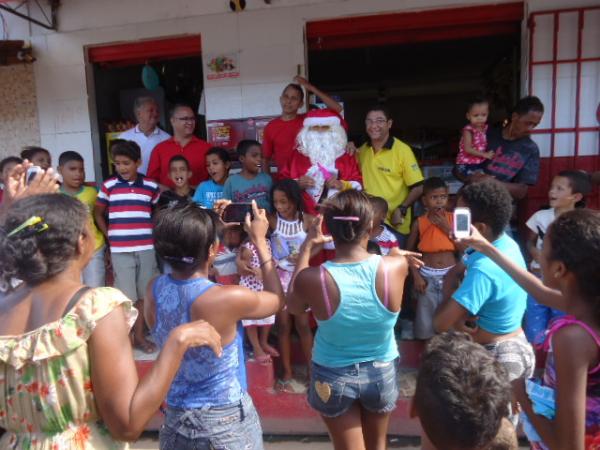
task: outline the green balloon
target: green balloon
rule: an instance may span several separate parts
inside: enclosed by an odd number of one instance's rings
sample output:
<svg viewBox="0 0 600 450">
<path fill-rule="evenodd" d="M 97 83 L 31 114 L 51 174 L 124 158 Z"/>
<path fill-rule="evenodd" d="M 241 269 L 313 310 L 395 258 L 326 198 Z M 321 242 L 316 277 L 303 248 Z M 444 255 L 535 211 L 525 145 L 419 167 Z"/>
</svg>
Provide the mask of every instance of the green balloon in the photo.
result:
<svg viewBox="0 0 600 450">
<path fill-rule="evenodd" d="M 142 70 L 142 82 L 145 88 L 152 91 L 156 90 L 160 85 L 160 81 L 157 73 L 154 68 L 148 65 L 145 65 Z"/>
</svg>

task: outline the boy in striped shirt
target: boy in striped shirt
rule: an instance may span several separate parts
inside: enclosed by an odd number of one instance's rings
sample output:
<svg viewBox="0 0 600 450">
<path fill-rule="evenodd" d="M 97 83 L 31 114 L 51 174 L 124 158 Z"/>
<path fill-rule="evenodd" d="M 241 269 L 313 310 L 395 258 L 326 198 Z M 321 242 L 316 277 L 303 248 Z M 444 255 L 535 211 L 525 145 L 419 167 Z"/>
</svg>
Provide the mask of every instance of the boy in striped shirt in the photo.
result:
<svg viewBox="0 0 600 450">
<path fill-rule="evenodd" d="M 154 249 L 154 243 L 152 235 L 152 211 L 160 196 L 158 184 L 138 172 L 141 162 L 141 150 L 136 142 L 123 140 L 114 140 L 111 146 L 111 153 L 117 174 L 104 182 L 98 195 L 94 213 L 97 226 L 106 237 L 109 243 L 115 282 L 115 286 L 136 304 L 139 314 L 133 329 L 134 345 L 148 353 L 155 350 L 154 344 L 147 340 L 144 331 L 143 300 L 147 285 L 153 276 L 158 273 Z"/>
</svg>

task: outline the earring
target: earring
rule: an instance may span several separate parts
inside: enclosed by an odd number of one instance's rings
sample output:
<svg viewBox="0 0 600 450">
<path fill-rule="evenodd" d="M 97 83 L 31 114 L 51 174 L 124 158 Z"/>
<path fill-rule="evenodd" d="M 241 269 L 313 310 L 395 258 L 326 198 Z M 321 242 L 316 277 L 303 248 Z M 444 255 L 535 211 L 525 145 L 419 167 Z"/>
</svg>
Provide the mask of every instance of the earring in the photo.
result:
<svg viewBox="0 0 600 450">
<path fill-rule="evenodd" d="M 559 277 L 559 273 L 557 272 L 554 273 L 554 278 L 558 278 Z"/>
</svg>

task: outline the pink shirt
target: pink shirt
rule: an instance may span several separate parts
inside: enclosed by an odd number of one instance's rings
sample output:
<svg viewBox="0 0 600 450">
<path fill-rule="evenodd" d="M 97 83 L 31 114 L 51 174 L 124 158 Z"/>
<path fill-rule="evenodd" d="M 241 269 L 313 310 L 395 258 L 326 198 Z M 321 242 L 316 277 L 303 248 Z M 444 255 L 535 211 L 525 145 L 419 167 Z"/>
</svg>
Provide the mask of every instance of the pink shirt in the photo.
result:
<svg viewBox="0 0 600 450">
<path fill-rule="evenodd" d="M 488 127 L 487 123 L 481 131 L 473 127 L 469 124 L 464 127 L 462 131 L 469 131 L 472 136 L 472 145 L 475 150 L 482 152 L 487 151 L 487 139 L 486 134 Z M 456 164 L 482 164 L 486 159 L 481 157 L 477 157 L 469 154 L 465 151 L 464 144 L 464 140 L 462 136 L 459 145 L 459 152 L 456 159 Z"/>
</svg>

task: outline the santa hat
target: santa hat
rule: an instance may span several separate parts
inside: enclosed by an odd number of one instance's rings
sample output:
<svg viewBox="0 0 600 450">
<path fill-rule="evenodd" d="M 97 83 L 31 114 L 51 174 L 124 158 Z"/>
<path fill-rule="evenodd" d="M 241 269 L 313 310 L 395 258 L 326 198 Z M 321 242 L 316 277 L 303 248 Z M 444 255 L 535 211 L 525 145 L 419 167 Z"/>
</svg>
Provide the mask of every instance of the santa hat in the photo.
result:
<svg viewBox="0 0 600 450">
<path fill-rule="evenodd" d="M 303 123 L 303 127 L 318 126 L 330 126 L 339 125 L 343 122 L 339 114 L 329 109 L 315 109 L 308 112 L 305 116 Z"/>
</svg>

